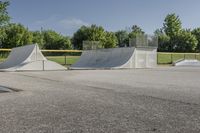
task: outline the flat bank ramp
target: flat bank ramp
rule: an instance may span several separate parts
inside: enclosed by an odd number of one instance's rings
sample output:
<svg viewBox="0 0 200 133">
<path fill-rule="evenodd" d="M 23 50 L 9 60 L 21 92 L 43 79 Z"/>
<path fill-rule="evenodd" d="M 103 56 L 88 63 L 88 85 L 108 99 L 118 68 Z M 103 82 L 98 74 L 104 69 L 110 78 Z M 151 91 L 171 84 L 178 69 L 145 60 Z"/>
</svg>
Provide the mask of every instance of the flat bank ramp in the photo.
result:
<svg viewBox="0 0 200 133">
<path fill-rule="evenodd" d="M 83 51 L 83 52 L 78 62 L 71 66 L 70 68 L 73 69 L 102 69 L 121 68 L 132 68 L 134 63 L 133 64 L 134 60 L 133 59 L 135 47 L 125 47 L 123 48 L 113 48 L 107 49 L 89 50 Z"/>
<path fill-rule="evenodd" d="M 180 60 L 174 63 L 174 66 L 180 66 L 178 67 L 185 66 L 198 67 L 200 67 L 200 61 L 199 60 L 189 59 L 184 59 Z"/>
</svg>

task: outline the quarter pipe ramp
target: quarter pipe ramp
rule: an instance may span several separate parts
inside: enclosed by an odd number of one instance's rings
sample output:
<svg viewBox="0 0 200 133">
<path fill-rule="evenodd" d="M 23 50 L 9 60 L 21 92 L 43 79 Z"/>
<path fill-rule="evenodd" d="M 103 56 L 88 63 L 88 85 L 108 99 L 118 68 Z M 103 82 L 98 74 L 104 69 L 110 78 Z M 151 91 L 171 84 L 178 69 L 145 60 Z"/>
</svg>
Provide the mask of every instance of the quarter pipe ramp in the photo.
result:
<svg viewBox="0 0 200 133">
<path fill-rule="evenodd" d="M 131 47 L 124 47 L 122 48 L 113 48 L 107 49 L 89 50 L 83 51 L 83 52 L 78 62 L 71 66 L 71 69 L 108 69 L 127 68 L 148 68 L 155 67 L 157 64 L 157 49 L 143 49 Z"/>
<path fill-rule="evenodd" d="M 21 71 L 38 70 L 65 70 L 66 68 L 54 62 L 48 60 L 44 57 L 39 48 L 37 44 L 31 44 L 33 45 L 28 45 L 20 47 L 14 48 L 12 50 L 6 61 L 0 64 L 0 71 Z"/>
</svg>

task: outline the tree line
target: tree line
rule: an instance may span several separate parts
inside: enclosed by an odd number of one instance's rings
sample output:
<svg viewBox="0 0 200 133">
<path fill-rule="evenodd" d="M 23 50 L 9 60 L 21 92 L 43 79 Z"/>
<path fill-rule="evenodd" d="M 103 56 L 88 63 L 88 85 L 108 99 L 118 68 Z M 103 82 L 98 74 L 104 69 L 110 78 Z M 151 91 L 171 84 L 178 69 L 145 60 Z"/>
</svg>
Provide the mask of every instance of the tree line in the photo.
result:
<svg viewBox="0 0 200 133">
<path fill-rule="evenodd" d="M 129 31 L 125 30 L 121 30 L 114 32 L 110 32 L 105 30 L 102 26 L 98 26 L 94 24 L 89 26 L 82 26 L 76 31 L 72 37 L 66 36 L 56 32 L 57 31 L 42 29 L 38 31 L 31 31 L 22 24 L 10 23 L 10 17 L 7 11 L 7 7 L 9 6 L 9 1 L 0 1 L 0 48 L 11 48 L 25 45 L 35 43 L 39 44 L 40 48 L 47 49 L 77 49 L 81 50 L 83 47 L 82 41 L 99 41 L 104 48 L 123 47 L 129 45 L 129 39 L 135 38 L 138 35 L 143 35 L 146 33 L 137 25 L 133 25 Z M 200 52 L 200 28 L 190 29 L 182 29 L 182 23 L 178 15 L 171 13 L 173 14 L 168 14 L 165 18 L 163 23 L 163 27 L 157 29 L 154 33 L 158 38 L 158 51 L 163 52 Z"/>
</svg>

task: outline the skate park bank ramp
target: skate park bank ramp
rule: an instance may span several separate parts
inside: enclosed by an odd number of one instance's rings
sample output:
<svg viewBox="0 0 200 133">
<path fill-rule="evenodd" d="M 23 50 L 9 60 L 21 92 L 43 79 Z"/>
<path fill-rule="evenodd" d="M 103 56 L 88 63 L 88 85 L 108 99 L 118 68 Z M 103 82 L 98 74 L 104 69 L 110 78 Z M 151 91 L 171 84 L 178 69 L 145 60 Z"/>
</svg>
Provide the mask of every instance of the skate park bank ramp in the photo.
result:
<svg viewBox="0 0 200 133">
<path fill-rule="evenodd" d="M 105 49 L 89 50 L 84 50 L 78 62 L 71 66 L 70 69 L 109 69 L 128 68 L 152 68 L 157 66 L 157 49 L 153 48 L 142 48 L 129 47 L 125 47 L 121 48 L 115 48 Z"/>
<path fill-rule="evenodd" d="M 200 61 L 198 60 L 184 59 L 180 60 L 176 61 L 178 62 L 173 63 L 173 65 L 179 67 L 183 66 L 184 68 L 184 66 L 195 67 L 200 67 Z"/>
<path fill-rule="evenodd" d="M 61 65 L 54 62 L 48 60 L 44 57 L 37 44 L 31 44 L 33 45 L 28 45 L 20 47 L 14 48 L 13 48 L 6 61 L 0 64 L 0 71 L 33 71 L 42 70 L 40 71 L 49 70 L 65 70 L 66 68 L 62 66 Z"/>
</svg>

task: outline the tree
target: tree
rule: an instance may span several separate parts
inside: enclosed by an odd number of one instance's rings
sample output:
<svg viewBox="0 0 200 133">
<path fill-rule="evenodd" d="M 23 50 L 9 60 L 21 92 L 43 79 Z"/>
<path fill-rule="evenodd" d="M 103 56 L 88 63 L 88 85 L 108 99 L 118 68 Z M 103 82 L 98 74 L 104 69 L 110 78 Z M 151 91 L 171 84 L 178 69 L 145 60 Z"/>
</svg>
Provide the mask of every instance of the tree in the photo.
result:
<svg viewBox="0 0 200 133">
<path fill-rule="evenodd" d="M 0 48 L 4 47 L 2 45 L 4 44 L 2 44 L 4 39 L 6 38 L 5 27 L 0 27 Z"/>
<path fill-rule="evenodd" d="M 1 26 L 8 23 L 10 19 L 10 18 L 7 11 L 7 7 L 9 6 L 9 2 L 8 1 L 2 2 L 4 1 L 0 1 L 0 26 Z"/>
<path fill-rule="evenodd" d="M 198 43 L 195 51 L 198 52 L 200 52 L 200 28 L 197 28 L 193 30 L 192 33 L 194 35 L 198 41 Z"/>
<path fill-rule="evenodd" d="M 164 26 L 163 28 L 167 36 L 168 36 L 171 38 L 177 37 L 175 36 L 177 35 L 181 32 L 182 26 L 181 20 L 179 18 L 179 16 L 178 16 L 174 13 L 170 14 L 168 14 L 165 19 L 164 22 L 163 26 Z"/>
<path fill-rule="evenodd" d="M 89 26 L 87 30 L 88 32 L 87 36 L 89 41 L 98 41 L 102 42 L 106 39 L 105 38 L 106 33 L 103 27 L 94 25 L 90 25 L 92 26 L 90 28 Z"/>
<path fill-rule="evenodd" d="M 197 45 L 198 41 L 194 35 L 188 30 L 182 29 L 182 26 L 180 18 L 176 14 L 172 13 L 174 14 L 168 14 L 165 19 L 164 21 L 163 28 L 165 33 L 169 38 L 169 44 L 168 44 L 166 49 L 169 49 L 166 51 L 173 52 L 194 52 L 195 49 Z"/>
<path fill-rule="evenodd" d="M 74 34 L 73 39 L 73 43 L 75 48 L 78 49 L 82 49 L 83 47 L 82 45 L 83 41 L 99 41 L 103 46 L 107 47 L 111 47 L 115 46 L 112 43 L 106 44 L 108 41 L 106 41 L 106 37 L 107 33 L 106 32 L 103 28 L 104 27 L 93 25 L 87 27 L 85 26 L 83 26 Z M 112 37 L 110 38 L 115 39 L 112 34 L 111 36 L 109 33 L 109 37 L 112 36 Z M 109 44 L 111 44 L 113 45 L 109 46 Z"/>
<path fill-rule="evenodd" d="M 74 33 L 72 40 L 73 44 L 75 49 L 82 49 L 83 48 L 82 43 L 84 40 L 87 40 L 87 35 L 88 37 L 87 33 L 88 35 L 87 30 L 89 29 L 85 26 L 82 26 L 81 28 L 77 30 L 78 31 Z"/>
<path fill-rule="evenodd" d="M 52 30 L 45 30 L 47 31 L 43 31 L 42 35 L 43 33 L 44 44 L 44 48 L 47 49 L 71 49 L 71 42 L 69 37 L 65 37 Z"/>
<path fill-rule="evenodd" d="M 144 33 L 144 32 L 139 26 L 135 25 L 133 25 L 132 28 L 132 32 L 139 33 L 145 34 Z"/>
<path fill-rule="evenodd" d="M 112 48 L 116 47 L 116 46 L 118 42 L 117 38 L 113 32 L 106 32 L 106 36 L 105 41 L 103 46 L 105 47 L 103 48 Z"/>
<path fill-rule="evenodd" d="M 139 26 L 135 25 L 132 26 L 132 30 L 129 34 L 129 38 L 131 38 L 129 39 L 136 38 L 137 35 L 144 35 L 145 33 Z"/>
<path fill-rule="evenodd" d="M 10 24 L 3 27 L 5 34 L 5 36 L 3 40 L 2 41 L 2 47 L 5 48 L 11 48 L 21 46 L 28 44 L 31 44 L 32 43 L 32 39 L 33 37 L 31 32 L 29 32 L 29 30 L 22 25 L 20 24 L 16 24 L 12 23 L 14 24 Z"/>
<path fill-rule="evenodd" d="M 115 35 L 117 38 L 118 42 L 118 46 L 121 46 L 119 47 L 126 45 L 130 44 L 129 43 L 129 39 L 128 32 L 124 30 L 119 30 L 121 31 L 117 31 L 115 34 Z"/>
<path fill-rule="evenodd" d="M 9 2 L 8 1 L 2 2 L 4 1 L 0 1 L 0 47 L 4 47 L 2 45 L 3 38 L 4 40 L 6 36 L 4 27 L 1 26 L 3 26 L 9 22 L 10 18 L 7 11 L 7 7 L 9 6 Z"/>
<path fill-rule="evenodd" d="M 170 37 L 169 43 L 168 46 L 168 51 L 170 52 L 175 51 L 175 45 L 174 47 L 175 43 L 177 43 L 178 42 L 177 37 L 180 33 L 182 29 L 182 24 L 180 18 L 179 20 L 179 16 L 178 16 L 174 13 L 170 14 L 168 14 L 165 19 L 164 22 L 163 27 L 165 34 L 169 37 Z"/>
<path fill-rule="evenodd" d="M 72 49 L 71 41 L 69 37 L 65 36 L 60 36 L 62 37 L 58 40 L 57 45 L 60 46 L 56 49 Z"/>
<path fill-rule="evenodd" d="M 176 40 L 174 42 L 174 50 L 177 52 L 194 52 L 196 47 L 198 43 L 198 41 L 194 35 L 188 30 L 181 30 L 181 32 L 176 36 Z"/>
<path fill-rule="evenodd" d="M 159 37 L 158 38 L 158 51 L 161 52 L 168 52 L 169 50 L 169 45 L 170 37 L 169 37 L 164 33 L 162 29 L 158 29 L 154 32 L 155 36 Z"/>
<path fill-rule="evenodd" d="M 32 42 L 35 44 L 36 42 L 38 44 L 40 48 L 43 48 L 44 46 L 44 40 L 43 33 L 39 31 L 34 31 L 32 32 L 33 38 Z"/>
</svg>

